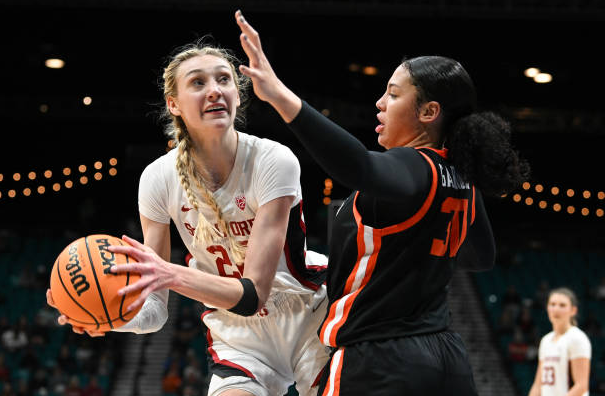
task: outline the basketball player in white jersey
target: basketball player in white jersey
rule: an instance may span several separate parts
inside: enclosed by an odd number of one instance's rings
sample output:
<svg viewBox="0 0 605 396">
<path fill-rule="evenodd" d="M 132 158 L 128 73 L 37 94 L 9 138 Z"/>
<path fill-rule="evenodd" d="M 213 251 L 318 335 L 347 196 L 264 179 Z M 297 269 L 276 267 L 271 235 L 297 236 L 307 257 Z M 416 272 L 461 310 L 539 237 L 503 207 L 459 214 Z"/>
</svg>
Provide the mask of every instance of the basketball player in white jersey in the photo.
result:
<svg viewBox="0 0 605 396">
<path fill-rule="evenodd" d="M 589 339 L 583 331 L 578 328 L 575 317 L 577 313 L 577 299 L 574 293 L 568 288 L 560 288 L 551 290 L 547 305 L 548 317 L 554 329 L 542 338 L 539 348 L 539 363 L 534 382 L 528 396 L 587 396 L 589 392 L 589 381 L 591 350 L 591 344 Z"/>
<path fill-rule="evenodd" d="M 317 330 L 326 312 L 325 276 L 326 256 L 306 250 L 299 163 L 291 151 L 281 144 L 236 131 L 234 123 L 245 97 L 246 79 L 237 73 L 232 55 L 223 49 L 196 44 L 184 48 L 173 57 L 164 71 L 164 94 L 166 102 L 167 134 L 174 139 L 176 147 L 147 166 L 141 177 L 139 187 L 139 208 L 145 245 L 124 236 L 128 246 L 110 248 L 113 252 L 128 254 L 139 263 L 119 266 L 114 272 L 136 271 L 142 274 L 139 281 L 122 289 L 121 294 L 140 291 L 141 295 L 129 308 L 145 304 L 133 320 L 115 331 L 144 333 L 160 330 L 166 320 L 169 289 L 201 302 L 208 308 L 201 317 L 207 329 L 208 352 L 212 360 L 210 369 L 213 374 L 208 392 L 209 396 L 284 395 L 294 381 L 300 395 L 316 394 L 320 371 L 329 358 L 317 335 Z M 193 258 L 188 261 L 188 267 L 170 263 L 170 223 L 171 219 Z"/>
</svg>

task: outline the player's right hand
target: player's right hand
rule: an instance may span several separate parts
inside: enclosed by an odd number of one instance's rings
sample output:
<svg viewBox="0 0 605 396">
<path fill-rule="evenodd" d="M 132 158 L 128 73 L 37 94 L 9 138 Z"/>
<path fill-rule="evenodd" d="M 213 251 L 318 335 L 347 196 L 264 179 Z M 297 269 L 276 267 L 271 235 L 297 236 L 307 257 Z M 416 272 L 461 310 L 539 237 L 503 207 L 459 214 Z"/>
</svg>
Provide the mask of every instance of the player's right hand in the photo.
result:
<svg viewBox="0 0 605 396">
<path fill-rule="evenodd" d="M 104 336 L 106 332 L 99 332 L 88 330 L 78 326 L 74 326 L 74 325 L 69 322 L 69 318 L 61 313 L 57 320 L 60 325 L 71 324 L 73 332 L 78 334 L 82 334 L 86 333 L 92 337 L 97 337 Z M 57 308 L 52 297 L 52 293 L 50 289 L 47 289 L 46 295 L 47 303 L 50 306 L 56 309 Z"/>
</svg>

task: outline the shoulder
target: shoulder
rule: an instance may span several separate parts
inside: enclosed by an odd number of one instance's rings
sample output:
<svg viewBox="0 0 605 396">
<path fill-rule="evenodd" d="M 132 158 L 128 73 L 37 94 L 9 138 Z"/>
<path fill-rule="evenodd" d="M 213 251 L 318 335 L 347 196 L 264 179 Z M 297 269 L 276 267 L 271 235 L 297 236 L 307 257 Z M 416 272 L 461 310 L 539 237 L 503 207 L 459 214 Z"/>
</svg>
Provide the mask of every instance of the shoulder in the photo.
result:
<svg viewBox="0 0 605 396">
<path fill-rule="evenodd" d="M 145 167 L 141 175 L 141 183 L 148 183 L 161 180 L 165 180 L 169 179 L 171 175 L 176 175 L 176 158 L 177 150 L 173 149 L 167 153 L 157 158 Z"/>
<path fill-rule="evenodd" d="M 275 165 L 280 166 L 286 166 L 289 164 L 294 164 L 298 165 L 298 160 L 290 148 L 276 141 L 239 132 L 240 138 L 245 147 L 253 153 L 255 161 L 265 166 Z"/>
<path fill-rule="evenodd" d="M 590 343 L 590 341 L 586 333 L 579 328 L 575 326 L 574 326 L 570 328 L 569 333 L 569 337 L 572 342 L 575 342 Z"/>
<path fill-rule="evenodd" d="M 540 344 L 541 346 L 544 343 L 549 341 L 552 340 L 552 339 L 554 335 L 554 331 L 551 331 L 542 337 Z"/>
</svg>

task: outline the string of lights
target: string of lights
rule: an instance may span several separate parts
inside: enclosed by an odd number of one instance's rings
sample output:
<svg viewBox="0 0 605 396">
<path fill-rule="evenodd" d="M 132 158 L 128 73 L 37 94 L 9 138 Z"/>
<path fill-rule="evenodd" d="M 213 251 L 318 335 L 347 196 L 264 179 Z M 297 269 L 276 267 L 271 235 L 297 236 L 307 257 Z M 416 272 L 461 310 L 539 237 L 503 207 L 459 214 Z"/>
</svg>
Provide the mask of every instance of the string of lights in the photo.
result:
<svg viewBox="0 0 605 396">
<path fill-rule="evenodd" d="M 603 208 L 605 197 L 605 192 L 601 191 L 596 192 L 585 189 L 576 191 L 572 188 L 561 188 L 557 186 L 553 186 L 547 187 L 539 183 L 524 182 L 522 186 L 523 192 L 519 192 L 511 195 L 510 198 L 516 203 L 523 203 L 528 206 L 535 206 L 542 210 L 550 209 L 555 212 L 565 212 L 571 215 L 578 214 L 585 216 L 593 215 L 597 217 L 603 217 L 605 213 Z"/>
<path fill-rule="evenodd" d="M 42 195 L 51 190 L 55 192 L 59 192 L 63 189 L 70 189 L 77 185 L 86 185 L 90 182 L 95 181 L 101 181 L 105 177 L 112 177 L 117 175 L 117 164 L 118 162 L 116 158 L 111 158 L 104 162 L 99 160 L 94 162 L 89 168 L 86 164 L 81 164 L 77 166 L 66 166 L 57 170 L 47 169 L 42 171 L 16 172 L 11 175 L 5 175 L 0 172 L 0 200 L 24 197 L 29 197 L 36 194 Z"/>
</svg>

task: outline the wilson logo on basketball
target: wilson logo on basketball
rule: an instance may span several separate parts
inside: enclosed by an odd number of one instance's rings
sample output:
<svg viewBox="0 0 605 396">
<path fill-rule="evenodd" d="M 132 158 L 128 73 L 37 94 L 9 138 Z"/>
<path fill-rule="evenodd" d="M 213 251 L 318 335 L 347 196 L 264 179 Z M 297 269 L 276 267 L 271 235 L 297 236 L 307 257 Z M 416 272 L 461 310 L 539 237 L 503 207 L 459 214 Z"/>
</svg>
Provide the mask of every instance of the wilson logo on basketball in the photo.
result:
<svg viewBox="0 0 605 396">
<path fill-rule="evenodd" d="M 239 209 L 243 211 L 245 208 L 246 204 L 246 200 L 245 196 L 241 195 L 242 196 L 236 196 L 235 198 L 235 202 Z"/>
<path fill-rule="evenodd" d="M 80 263 L 78 252 L 78 248 L 77 244 L 74 244 L 69 247 L 68 251 L 69 259 L 67 264 L 65 268 L 67 270 L 70 277 L 70 280 L 75 290 L 79 296 L 84 292 L 88 290 L 90 286 L 85 276 L 79 272 L 83 271 Z"/>
</svg>

